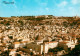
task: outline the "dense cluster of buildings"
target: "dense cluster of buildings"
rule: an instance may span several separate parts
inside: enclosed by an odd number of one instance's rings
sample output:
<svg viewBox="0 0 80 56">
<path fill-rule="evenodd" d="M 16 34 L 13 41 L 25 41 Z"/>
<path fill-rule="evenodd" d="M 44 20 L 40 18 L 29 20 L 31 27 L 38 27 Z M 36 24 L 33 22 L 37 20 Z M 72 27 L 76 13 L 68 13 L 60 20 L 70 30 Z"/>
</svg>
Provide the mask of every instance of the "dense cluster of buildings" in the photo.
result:
<svg viewBox="0 0 80 56">
<path fill-rule="evenodd" d="M 76 19 L 80 17 L 55 17 L 51 16 L 52 15 L 48 16 L 41 16 L 46 18 L 50 18 L 52 17 L 52 19 L 46 19 L 39 22 L 38 20 L 38 24 L 37 21 L 34 22 L 30 20 L 19 19 L 19 17 L 10 17 L 15 19 L 8 19 L 0 20 L 0 22 L 3 22 L 4 20 L 9 21 L 9 20 L 11 21 L 10 25 L 8 25 L 0 24 L 0 54 L 3 55 L 15 56 L 19 55 L 23 56 L 38 55 L 46 55 L 44 56 L 49 55 L 63 55 L 68 53 L 69 49 L 71 50 L 76 47 L 74 46 L 77 45 L 79 43 L 80 31 L 79 24 L 78 26 L 76 25 L 77 26 L 73 25 L 75 26 L 65 27 L 63 24 L 63 22 L 70 22 L 66 19 L 61 19 L 64 18 L 75 18 L 75 20 L 78 20 Z M 60 51 L 56 51 L 58 52 L 54 54 L 50 52 L 49 53 L 49 49 L 51 49 L 55 50 L 53 49 L 57 47 L 59 47 L 64 48 Z M 40 16 L 35 16 L 35 18 L 42 17 Z M 23 25 L 22 23 L 23 21 Z M 37 24 L 36 26 L 36 22 Z"/>
</svg>

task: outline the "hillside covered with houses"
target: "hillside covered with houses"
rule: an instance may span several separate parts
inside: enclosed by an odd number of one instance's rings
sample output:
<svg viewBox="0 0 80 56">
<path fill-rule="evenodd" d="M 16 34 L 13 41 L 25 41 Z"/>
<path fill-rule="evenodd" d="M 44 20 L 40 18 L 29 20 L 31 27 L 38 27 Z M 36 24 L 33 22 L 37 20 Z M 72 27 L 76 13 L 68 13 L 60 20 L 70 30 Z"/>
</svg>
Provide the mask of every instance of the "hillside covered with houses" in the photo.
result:
<svg viewBox="0 0 80 56">
<path fill-rule="evenodd" d="M 0 17 L 0 55 L 8 55 L 6 56 L 10 55 L 15 56 L 21 55 L 22 56 L 39 55 L 37 56 L 41 55 L 39 56 L 45 55 L 43 56 L 52 55 L 65 55 L 73 51 L 77 44 L 78 46 L 80 42 L 80 17 L 76 16 L 72 17 L 63 17 L 62 15 L 62 17 L 50 15 L 42 15 L 40 16 L 20 16 L 4 17 Z M 79 51 L 80 53 L 80 50 Z"/>
</svg>

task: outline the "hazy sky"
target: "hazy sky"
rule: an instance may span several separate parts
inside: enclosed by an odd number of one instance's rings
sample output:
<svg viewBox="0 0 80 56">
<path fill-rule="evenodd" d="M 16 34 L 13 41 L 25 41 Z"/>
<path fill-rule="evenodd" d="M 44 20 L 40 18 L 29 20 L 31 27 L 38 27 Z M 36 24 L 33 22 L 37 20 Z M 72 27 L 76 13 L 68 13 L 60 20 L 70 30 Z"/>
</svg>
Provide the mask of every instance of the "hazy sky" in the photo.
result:
<svg viewBox="0 0 80 56">
<path fill-rule="evenodd" d="M 80 16 L 80 0 L 0 0 L 0 16 L 3 17 L 17 16 L 21 16 L 34 15 L 47 15 L 62 16 L 73 16 L 77 15 Z M 14 2 L 14 4 L 10 4 L 12 3 L 8 4 L 3 3 L 3 1 L 10 2 Z"/>
</svg>

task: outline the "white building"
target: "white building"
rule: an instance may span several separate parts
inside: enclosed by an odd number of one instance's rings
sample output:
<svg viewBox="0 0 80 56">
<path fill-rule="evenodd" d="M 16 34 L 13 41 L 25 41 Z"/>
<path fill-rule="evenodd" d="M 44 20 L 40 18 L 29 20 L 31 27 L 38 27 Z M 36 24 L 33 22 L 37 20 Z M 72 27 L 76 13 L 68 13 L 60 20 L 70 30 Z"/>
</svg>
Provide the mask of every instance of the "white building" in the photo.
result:
<svg viewBox="0 0 80 56">
<path fill-rule="evenodd" d="M 20 44 L 22 43 L 18 42 L 14 42 L 14 48 L 16 48 L 20 47 Z"/>
<path fill-rule="evenodd" d="M 67 51 L 69 47 L 72 51 L 73 47 L 74 49 L 77 42 L 76 43 L 72 41 L 65 40 L 61 42 L 59 42 L 59 47 L 63 47 L 63 49 Z"/>
<path fill-rule="evenodd" d="M 41 54 L 44 52 L 44 53 L 48 53 L 48 51 L 50 48 L 54 48 L 58 46 L 58 42 L 54 41 L 52 42 L 46 42 L 39 44 L 38 44 L 35 42 L 27 44 L 27 48 L 30 49 L 31 49 L 36 52 L 40 52 L 38 53 Z"/>
<path fill-rule="evenodd" d="M 9 54 L 9 56 L 15 56 L 16 53 L 16 49 L 12 49 Z"/>
<path fill-rule="evenodd" d="M 56 41 L 52 41 L 54 42 L 45 42 L 43 46 L 45 47 L 43 47 L 44 51 L 43 49 L 44 53 L 48 53 L 48 51 L 50 48 L 54 48 L 58 46 L 58 42 Z"/>
</svg>

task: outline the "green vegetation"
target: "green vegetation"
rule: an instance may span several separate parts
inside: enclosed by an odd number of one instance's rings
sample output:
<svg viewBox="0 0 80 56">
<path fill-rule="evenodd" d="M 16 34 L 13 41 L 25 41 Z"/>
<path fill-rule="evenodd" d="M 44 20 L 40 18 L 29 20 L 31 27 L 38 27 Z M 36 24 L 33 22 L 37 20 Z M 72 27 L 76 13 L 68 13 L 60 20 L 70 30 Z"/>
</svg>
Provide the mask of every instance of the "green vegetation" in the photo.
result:
<svg viewBox="0 0 80 56">
<path fill-rule="evenodd" d="M 37 35 L 35 39 L 36 41 L 38 39 L 39 35 Z"/>
<path fill-rule="evenodd" d="M 11 24 L 8 22 L 4 25 L 8 25 L 7 26 Z"/>
<path fill-rule="evenodd" d="M 64 27 L 68 27 L 69 25 L 69 23 L 65 21 L 64 20 L 63 25 Z"/>
<path fill-rule="evenodd" d="M 30 55 L 32 56 L 33 54 L 33 52 L 31 52 Z"/>
<path fill-rule="evenodd" d="M 32 18 L 28 18 L 27 20 L 31 20 L 40 21 L 45 19 L 45 17 L 41 17 L 37 18 L 31 17 Z"/>
<path fill-rule="evenodd" d="M 13 36 L 7 36 L 11 39 L 13 39 Z"/>
<path fill-rule="evenodd" d="M 24 25 L 23 21 L 19 20 L 18 22 L 22 25 Z"/>
<path fill-rule="evenodd" d="M 10 21 L 4 20 L 0 22 L 0 24 L 3 24 L 7 26 L 10 25 Z"/>
<path fill-rule="evenodd" d="M 76 45 L 74 49 L 67 54 L 63 56 L 79 56 L 80 54 L 80 44 L 78 45 Z"/>
</svg>

